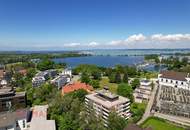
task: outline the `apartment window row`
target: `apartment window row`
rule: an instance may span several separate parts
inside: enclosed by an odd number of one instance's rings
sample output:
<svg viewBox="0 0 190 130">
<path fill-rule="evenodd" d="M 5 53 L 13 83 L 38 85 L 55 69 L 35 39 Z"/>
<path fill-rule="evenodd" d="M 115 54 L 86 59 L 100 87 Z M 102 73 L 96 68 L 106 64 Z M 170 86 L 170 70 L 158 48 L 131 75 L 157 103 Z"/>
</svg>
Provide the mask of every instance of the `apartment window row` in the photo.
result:
<svg viewBox="0 0 190 130">
<path fill-rule="evenodd" d="M 178 81 L 176 81 L 170 80 L 170 83 L 174 83 L 178 84 Z M 167 83 L 169 83 L 169 80 L 167 78 L 165 81 Z M 184 82 L 181 82 L 181 85 L 184 85 Z M 162 82 L 164 82 L 164 80 L 165 79 L 161 79 Z"/>
</svg>

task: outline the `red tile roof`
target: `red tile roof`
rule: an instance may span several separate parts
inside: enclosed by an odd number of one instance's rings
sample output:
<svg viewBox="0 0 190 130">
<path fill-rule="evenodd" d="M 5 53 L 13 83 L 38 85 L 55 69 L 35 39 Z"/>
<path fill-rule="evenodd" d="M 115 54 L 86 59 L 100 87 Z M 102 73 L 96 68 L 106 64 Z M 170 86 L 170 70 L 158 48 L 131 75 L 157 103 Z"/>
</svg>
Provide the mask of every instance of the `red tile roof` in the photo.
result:
<svg viewBox="0 0 190 130">
<path fill-rule="evenodd" d="M 63 87 L 62 90 L 62 95 L 66 94 L 64 93 L 68 93 L 81 89 L 83 89 L 89 92 L 93 90 L 93 87 L 87 84 L 79 82 L 74 82 L 76 83 L 69 84 Z"/>
</svg>

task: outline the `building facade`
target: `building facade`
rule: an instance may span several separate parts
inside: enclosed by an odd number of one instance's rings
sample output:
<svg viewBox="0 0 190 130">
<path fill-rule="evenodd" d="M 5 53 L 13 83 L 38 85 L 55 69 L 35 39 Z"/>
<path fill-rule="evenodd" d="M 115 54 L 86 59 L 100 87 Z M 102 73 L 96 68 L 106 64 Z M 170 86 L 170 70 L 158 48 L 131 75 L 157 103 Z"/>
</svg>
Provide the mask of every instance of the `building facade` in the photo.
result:
<svg viewBox="0 0 190 130">
<path fill-rule="evenodd" d="M 134 95 L 135 101 L 135 102 L 142 103 L 143 100 L 149 100 L 149 99 L 151 95 L 152 88 L 151 83 L 151 81 L 147 80 L 143 80 L 141 81 L 140 82 L 140 86 L 134 90 L 133 97 Z"/>
<path fill-rule="evenodd" d="M 95 115 L 101 117 L 103 121 L 105 126 L 109 125 L 108 124 L 108 120 L 109 114 L 113 111 L 114 111 L 120 116 L 126 119 L 128 119 L 129 118 L 131 114 L 130 113 L 130 100 L 127 98 L 110 93 L 109 90 L 104 89 L 88 95 L 86 95 L 85 100 L 85 105 L 88 112 L 92 109 L 95 111 Z"/>
<path fill-rule="evenodd" d="M 190 90 L 190 77 L 189 77 L 190 75 L 187 73 L 180 72 L 170 71 L 162 71 L 158 76 L 159 85 L 166 86 L 174 87 L 176 88 L 180 88 L 188 90 Z"/>
<path fill-rule="evenodd" d="M 24 92 L 16 92 L 10 88 L 1 88 L 0 91 L 0 112 L 5 111 L 7 111 L 11 109 L 12 108 L 19 108 L 26 107 L 26 93 Z"/>
<path fill-rule="evenodd" d="M 60 89 L 65 85 L 68 83 L 67 80 L 67 76 L 61 75 L 59 77 L 58 75 L 55 79 L 51 80 L 51 83 L 58 87 L 58 89 Z"/>
</svg>

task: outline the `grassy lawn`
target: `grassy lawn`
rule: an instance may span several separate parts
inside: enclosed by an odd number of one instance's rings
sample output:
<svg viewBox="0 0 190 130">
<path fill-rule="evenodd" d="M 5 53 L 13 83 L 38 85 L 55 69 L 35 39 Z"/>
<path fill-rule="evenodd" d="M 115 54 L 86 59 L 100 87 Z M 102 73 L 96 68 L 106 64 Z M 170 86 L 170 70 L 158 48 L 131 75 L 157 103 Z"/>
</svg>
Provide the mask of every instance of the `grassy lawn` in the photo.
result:
<svg viewBox="0 0 190 130">
<path fill-rule="evenodd" d="M 117 93 L 117 90 L 118 84 L 114 83 L 109 83 L 109 81 L 108 77 L 102 77 L 102 80 L 100 82 L 100 86 L 101 90 L 104 86 L 108 86 L 111 92 L 116 93 Z"/>
<path fill-rule="evenodd" d="M 169 122 L 159 118 L 153 117 L 151 117 L 147 119 L 141 126 L 144 128 L 148 128 L 149 127 L 153 129 L 154 130 L 184 130 L 186 129 L 177 126 Z"/>
</svg>

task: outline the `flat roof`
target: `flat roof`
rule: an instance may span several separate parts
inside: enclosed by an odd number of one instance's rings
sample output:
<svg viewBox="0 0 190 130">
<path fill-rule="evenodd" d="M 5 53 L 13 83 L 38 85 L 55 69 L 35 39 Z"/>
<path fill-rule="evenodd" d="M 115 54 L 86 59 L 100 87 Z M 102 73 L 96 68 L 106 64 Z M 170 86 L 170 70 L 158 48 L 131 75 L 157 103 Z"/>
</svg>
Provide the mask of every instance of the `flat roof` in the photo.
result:
<svg viewBox="0 0 190 130">
<path fill-rule="evenodd" d="M 6 87 L 4 88 L 0 88 L 0 94 L 3 94 L 8 93 L 12 91 L 12 88 L 10 87 Z"/>
<path fill-rule="evenodd" d="M 0 128 L 4 128 L 5 127 L 14 125 L 16 122 L 15 123 L 16 119 L 15 113 L 9 112 L 2 112 L 4 113 L 0 113 Z"/>
<path fill-rule="evenodd" d="M 108 98 L 112 100 L 116 99 L 117 97 L 118 99 L 118 95 L 114 94 L 107 90 L 103 90 L 105 89 L 97 91 L 97 93 L 101 96 L 107 97 Z"/>
<path fill-rule="evenodd" d="M 113 94 L 114 95 L 110 97 L 116 97 L 117 96 L 117 99 L 113 100 L 109 100 L 103 96 L 99 95 L 100 94 L 96 92 L 88 95 L 86 95 L 86 99 L 87 98 L 94 101 L 95 102 L 102 105 L 107 108 L 112 108 L 112 107 L 123 103 L 131 101 L 128 99 L 128 98 L 117 95 Z M 110 96 L 109 93 L 108 95 Z"/>
<path fill-rule="evenodd" d="M 55 124 L 55 120 L 47 120 L 47 111 L 48 105 L 42 105 L 40 106 L 35 106 L 31 109 L 33 109 L 32 119 L 31 121 L 29 130 L 56 130 Z"/>
<path fill-rule="evenodd" d="M 55 120 L 35 120 L 37 121 L 32 121 L 30 124 L 30 129 L 28 130 L 56 130 L 55 124 Z"/>
</svg>

